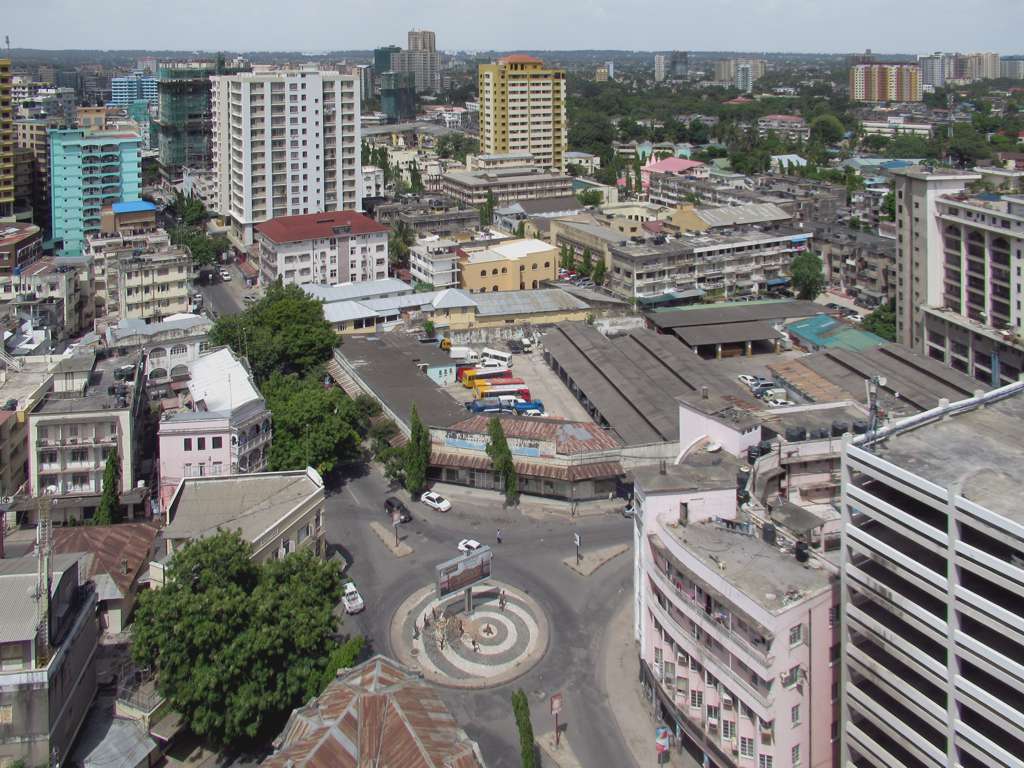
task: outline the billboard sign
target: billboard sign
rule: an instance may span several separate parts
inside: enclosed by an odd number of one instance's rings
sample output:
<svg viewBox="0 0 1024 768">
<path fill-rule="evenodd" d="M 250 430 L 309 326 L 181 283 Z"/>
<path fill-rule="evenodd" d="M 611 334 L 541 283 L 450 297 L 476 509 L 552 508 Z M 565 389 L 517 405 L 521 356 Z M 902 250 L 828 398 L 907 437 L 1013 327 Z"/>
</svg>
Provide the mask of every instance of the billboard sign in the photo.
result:
<svg viewBox="0 0 1024 768">
<path fill-rule="evenodd" d="M 474 551 L 445 562 L 436 567 L 436 573 L 437 593 L 439 598 L 460 591 L 489 578 L 491 574 L 492 551 L 489 547 L 483 546 Z"/>
</svg>

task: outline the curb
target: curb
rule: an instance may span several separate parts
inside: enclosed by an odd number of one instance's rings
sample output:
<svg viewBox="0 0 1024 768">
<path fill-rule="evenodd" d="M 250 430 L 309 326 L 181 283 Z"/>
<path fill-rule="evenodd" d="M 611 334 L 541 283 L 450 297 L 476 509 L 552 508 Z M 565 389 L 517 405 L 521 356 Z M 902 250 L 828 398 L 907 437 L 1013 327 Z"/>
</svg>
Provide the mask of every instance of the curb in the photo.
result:
<svg viewBox="0 0 1024 768">
<path fill-rule="evenodd" d="M 408 544 L 401 542 L 396 546 L 393 541 L 391 534 L 381 523 L 375 521 L 370 523 L 370 528 L 393 555 L 397 558 L 405 557 L 413 553 L 414 549 Z"/>
<path fill-rule="evenodd" d="M 571 570 L 582 576 L 587 576 L 591 575 L 604 565 L 624 553 L 632 549 L 632 543 L 627 543 L 613 546 L 600 550 L 591 557 L 598 562 L 588 569 L 587 565 L 587 556 L 583 556 L 583 563 L 577 566 L 575 556 L 570 557 L 562 560 L 563 564 Z"/>
</svg>

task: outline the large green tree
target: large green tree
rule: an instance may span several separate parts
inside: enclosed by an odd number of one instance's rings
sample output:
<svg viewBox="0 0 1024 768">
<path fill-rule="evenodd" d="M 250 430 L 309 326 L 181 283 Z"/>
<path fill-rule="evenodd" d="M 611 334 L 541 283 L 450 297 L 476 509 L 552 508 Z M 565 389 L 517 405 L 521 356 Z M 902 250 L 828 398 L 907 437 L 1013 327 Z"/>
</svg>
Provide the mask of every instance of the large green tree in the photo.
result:
<svg viewBox="0 0 1024 768">
<path fill-rule="evenodd" d="M 406 222 L 398 219 L 392 226 L 388 246 L 390 264 L 395 267 L 408 265 L 411 246 L 416 243 L 416 231 Z"/>
<path fill-rule="evenodd" d="M 829 114 L 823 114 L 813 119 L 810 125 L 810 134 L 811 140 L 826 145 L 831 145 L 840 141 L 845 133 L 845 129 L 842 123 L 835 115 Z"/>
<path fill-rule="evenodd" d="M 310 465 L 322 474 L 329 474 L 340 463 L 357 459 L 360 455 L 360 444 L 369 431 L 369 417 L 365 405 L 358 400 L 352 400 L 338 387 L 325 387 L 319 377 L 275 374 L 263 384 L 261 389 L 267 404 L 273 415 L 274 438 L 268 454 L 269 470 L 276 471 L 303 469 Z"/>
<path fill-rule="evenodd" d="M 825 282 L 822 260 L 814 253 L 810 251 L 804 251 L 792 259 L 790 266 L 790 272 L 793 286 L 796 290 L 800 300 L 813 300 L 824 290 Z"/>
<path fill-rule="evenodd" d="M 528 698 L 522 689 L 517 689 L 512 696 L 512 707 L 520 739 L 521 761 L 522 768 L 537 768 L 538 764 L 535 739 L 532 725 Z"/>
<path fill-rule="evenodd" d="M 211 237 L 207 235 L 203 229 L 197 226 L 180 225 L 172 229 L 169 234 L 172 244 L 187 247 L 191 254 L 194 267 L 206 267 L 217 263 L 222 255 L 230 250 L 230 243 L 226 237 L 219 235 Z"/>
<path fill-rule="evenodd" d="M 880 306 L 864 319 L 862 326 L 863 330 L 873 333 L 889 341 L 896 341 L 896 322 L 894 301 Z"/>
<path fill-rule="evenodd" d="M 304 375 L 314 371 L 329 359 L 332 350 L 338 343 L 338 337 L 324 319 L 322 305 L 308 296 L 296 285 L 283 286 L 273 283 L 263 299 L 240 314 L 219 316 L 210 333 L 210 341 L 213 346 L 226 345 L 247 358 L 258 382 L 262 384 L 275 373 Z"/>
<path fill-rule="evenodd" d="M 119 497 L 121 469 L 118 451 L 113 448 L 107 457 L 103 476 L 101 498 L 93 520 L 94 525 L 109 525 L 121 522 L 121 511 Z"/>
<path fill-rule="evenodd" d="M 258 566 L 251 560 L 252 548 L 236 533 L 223 531 L 183 546 L 168 562 L 163 588 L 141 593 L 135 615 L 132 654 L 137 664 L 155 670 L 158 690 L 195 733 L 222 745 L 237 745 L 267 734 L 264 729 L 278 727 L 283 714 L 318 693 L 328 660 L 338 645 L 330 639 L 338 626 L 333 611 L 340 596 L 340 576 L 335 564 L 321 561 L 305 550 Z"/>
<path fill-rule="evenodd" d="M 510 505 L 515 503 L 518 495 L 518 478 L 510 448 L 508 444 L 500 418 L 496 416 L 490 419 L 488 423 L 488 431 L 489 441 L 485 451 L 492 461 L 493 471 L 502 478 L 506 503 Z"/>
<path fill-rule="evenodd" d="M 418 414 L 415 404 L 412 405 L 410 420 L 410 438 L 404 449 L 404 464 L 403 468 L 404 486 L 409 493 L 415 496 L 421 492 L 426 484 L 426 477 L 429 464 L 431 446 L 429 430 L 423 423 Z"/>
</svg>

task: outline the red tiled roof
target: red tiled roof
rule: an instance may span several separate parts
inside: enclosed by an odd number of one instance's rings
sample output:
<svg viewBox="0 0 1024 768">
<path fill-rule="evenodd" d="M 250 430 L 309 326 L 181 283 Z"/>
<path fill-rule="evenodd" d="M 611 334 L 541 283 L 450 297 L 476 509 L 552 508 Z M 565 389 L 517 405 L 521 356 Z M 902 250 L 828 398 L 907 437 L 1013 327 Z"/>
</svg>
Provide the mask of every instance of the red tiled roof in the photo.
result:
<svg viewBox="0 0 1024 768">
<path fill-rule="evenodd" d="M 525 54 L 511 54 L 500 59 L 499 61 L 505 63 L 543 63 L 541 59 Z"/>
<path fill-rule="evenodd" d="M 54 529 L 54 553 L 72 553 L 85 552 L 93 554 L 92 565 L 88 577 L 92 577 L 98 574 L 107 573 L 124 596 L 128 595 L 139 573 L 148 566 L 154 541 L 159 530 L 158 524 L 151 522 L 125 523 L 107 526 L 83 526 L 58 528 Z"/>
<path fill-rule="evenodd" d="M 612 450 L 619 447 L 619 443 L 604 430 L 592 422 L 576 422 L 539 418 L 515 418 L 508 416 L 498 416 L 506 436 L 529 440 L 554 440 L 556 447 L 556 451 L 561 454 L 575 454 L 599 451 Z M 460 431 L 472 434 L 487 434 L 491 415 L 479 414 L 466 418 L 448 428 L 453 431 Z"/>
<path fill-rule="evenodd" d="M 275 243 L 297 242 L 312 239 L 321 239 L 336 236 L 335 229 L 339 227 L 349 227 L 352 234 L 358 235 L 389 231 L 387 227 L 362 214 L 351 211 L 335 211 L 330 212 L 280 217 L 269 220 L 256 225 L 256 229 Z"/>
</svg>

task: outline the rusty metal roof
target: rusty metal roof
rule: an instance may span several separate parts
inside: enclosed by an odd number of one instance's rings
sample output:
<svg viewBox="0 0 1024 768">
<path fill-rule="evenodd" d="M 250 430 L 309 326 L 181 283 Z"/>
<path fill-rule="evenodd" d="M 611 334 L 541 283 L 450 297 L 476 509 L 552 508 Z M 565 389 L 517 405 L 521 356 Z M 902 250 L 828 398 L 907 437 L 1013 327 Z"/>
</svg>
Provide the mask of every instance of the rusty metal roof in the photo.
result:
<svg viewBox="0 0 1024 768">
<path fill-rule="evenodd" d="M 378 656 L 338 676 L 317 699 L 294 711 L 277 742 L 277 750 L 261 764 L 266 768 L 353 768 L 372 765 L 376 768 L 483 768 L 477 745 L 471 741 L 451 715 L 435 688 L 392 660 Z"/>
<path fill-rule="evenodd" d="M 148 568 L 155 539 L 159 531 L 159 526 L 151 521 L 103 526 L 83 526 L 58 528 L 54 530 L 54 553 L 72 553 L 85 552 L 94 554 L 87 576 L 92 580 L 98 574 L 107 573 L 125 598 L 132 592 L 132 586 L 141 572 Z"/>
<path fill-rule="evenodd" d="M 589 479 L 619 477 L 625 473 L 619 461 L 601 461 L 568 465 L 556 465 L 533 462 L 516 457 L 512 457 L 517 474 L 521 476 L 571 481 Z M 485 454 L 473 455 L 461 453 L 451 453 L 434 449 L 431 454 L 430 464 L 436 466 L 465 468 L 479 470 L 490 470 L 492 466 L 491 459 Z"/>
<path fill-rule="evenodd" d="M 554 442 L 557 454 L 577 454 L 598 451 L 612 450 L 620 447 L 620 443 L 606 431 L 592 422 L 577 422 L 553 419 L 504 416 L 499 416 L 506 437 L 530 440 L 546 440 Z M 473 434 L 488 434 L 488 424 L 493 416 L 489 414 L 478 414 L 457 422 L 447 429 L 454 431 L 460 431 Z"/>
</svg>

